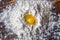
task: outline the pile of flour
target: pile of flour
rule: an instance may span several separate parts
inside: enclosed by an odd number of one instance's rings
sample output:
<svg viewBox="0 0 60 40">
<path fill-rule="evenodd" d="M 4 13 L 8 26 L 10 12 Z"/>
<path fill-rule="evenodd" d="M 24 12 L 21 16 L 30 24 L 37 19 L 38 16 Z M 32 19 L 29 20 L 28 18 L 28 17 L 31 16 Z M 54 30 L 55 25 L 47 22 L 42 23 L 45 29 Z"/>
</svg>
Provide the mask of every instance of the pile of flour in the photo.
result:
<svg viewBox="0 0 60 40">
<path fill-rule="evenodd" d="M 51 13 L 49 9 L 51 9 L 51 7 L 52 5 L 48 2 L 45 0 L 37 0 L 39 1 L 34 0 L 36 1 L 32 0 L 34 1 L 30 0 L 32 1 L 24 0 L 26 1 L 22 0 L 24 1 L 20 0 L 16 0 L 16 4 L 12 6 L 7 6 L 6 9 L 4 9 L 2 13 L 0 13 L 1 14 L 0 17 L 0 21 L 3 21 L 5 23 L 6 27 L 7 28 L 11 29 L 14 33 L 16 33 L 19 39 L 20 40 L 37 40 L 37 39 L 37 35 L 41 35 L 41 34 L 45 28 L 46 27 L 42 28 L 43 30 L 40 29 L 41 25 L 41 23 L 42 17 L 40 16 L 44 16 L 44 12 L 46 14 L 49 14 L 50 16 Z M 37 21 L 38 21 L 36 26 L 34 27 L 30 26 L 26 24 L 25 25 L 24 19 L 25 18 L 23 18 L 26 13 L 30 13 L 34 16 L 36 16 Z M 37 8 L 37 3 L 40 7 L 40 13 Z M 37 34 L 36 30 L 38 31 L 39 30 L 39 34 Z M 40 39 L 41 37 L 42 36 L 38 36 Z M 44 10 L 45 10 L 46 11 L 44 11 Z M 37 29 L 38 29 L 38 30 L 37 30 Z"/>
</svg>

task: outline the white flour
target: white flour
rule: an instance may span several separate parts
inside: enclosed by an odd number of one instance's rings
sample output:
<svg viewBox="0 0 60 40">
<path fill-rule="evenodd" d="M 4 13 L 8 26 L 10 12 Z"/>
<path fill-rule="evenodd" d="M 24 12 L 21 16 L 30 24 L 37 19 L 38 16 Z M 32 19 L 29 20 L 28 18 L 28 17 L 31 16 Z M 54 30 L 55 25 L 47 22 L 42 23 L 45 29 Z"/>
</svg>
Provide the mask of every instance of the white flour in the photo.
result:
<svg viewBox="0 0 60 40">
<path fill-rule="evenodd" d="M 6 7 L 6 9 L 4 9 L 0 16 L 1 16 L 0 21 L 4 21 L 5 22 L 6 28 L 10 28 L 15 33 L 18 35 L 19 40 L 37 40 L 36 31 L 37 28 L 41 27 L 41 23 L 40 23 L 42 19 L 42 17 L 41 16 L 44 16 L 44 13 L 46 14 L 48 14 L 48 11 L 50 15 L 50 11 L 49 11 L 49 8 L 51 8 L 51 5 L 49 5 L 47 1 L 42 1 L 42 0 L 39 1 L 21 1 L 21 0 L 17 0 L 16 4 L 12 6 Z M 26 12 L 28 12 L 31 13 L 32 15 L 35 15 L 37 19 L 38 22 L 37 25 L 35 27 L 33 27 L 33 30 L 32 27 L 29 26 L 29 25 L 27 25 L 24 23 L 24 19 L 23 18 L 25 13 L 26 14 Z M 38 10 L 37 10 L 37 4 L 40 5 L 40 12 L 38 12 Z M 43 31 L 41 29 L 39 29 L 40 36 Z M 37 14 L 35 15 L 36 12 L 37 11 Z M 29 33 L 31 32 L 32 34 Z M 43 13 L 43 11 L 45 12 Z M 43 29 L 45 29 L 45 27 Z M 23 33 L 23 36 L 22 36 Z M 44 10 L 45 10 L 45 11 Z"/>
</svg>

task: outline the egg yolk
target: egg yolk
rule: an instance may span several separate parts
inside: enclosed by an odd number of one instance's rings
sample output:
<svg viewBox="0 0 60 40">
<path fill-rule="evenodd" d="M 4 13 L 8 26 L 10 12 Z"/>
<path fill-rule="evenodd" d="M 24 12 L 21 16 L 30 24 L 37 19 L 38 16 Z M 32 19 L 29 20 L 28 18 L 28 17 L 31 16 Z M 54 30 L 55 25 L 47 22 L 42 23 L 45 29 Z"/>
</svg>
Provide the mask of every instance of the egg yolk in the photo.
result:
<svg viewBox="0 0 60 40">
<path fill-rule="evenodd" d="M 29 18 L 27 21 L 28 23 L 33 24 L 34 23 L 34 19 L 33 18 Z"/>
<path fill-rule="evenodd" d="M 37 23 L 36 18 L 36 17 L 31 14 L 26 14 L 24 17 L 26 23 L 30 25 L 35 25 Z"/>
</svg>

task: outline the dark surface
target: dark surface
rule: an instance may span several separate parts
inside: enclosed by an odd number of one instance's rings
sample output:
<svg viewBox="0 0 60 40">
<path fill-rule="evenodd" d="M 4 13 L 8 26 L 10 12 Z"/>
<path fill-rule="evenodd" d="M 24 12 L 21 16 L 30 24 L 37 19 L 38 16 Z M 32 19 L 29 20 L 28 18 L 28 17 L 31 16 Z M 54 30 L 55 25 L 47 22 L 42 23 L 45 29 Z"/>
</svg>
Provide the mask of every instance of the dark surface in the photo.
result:
<svg viewBox="0 0 60 40">
<path fill-rule="evenodd" d="M 57 14 L 60 13 L 60 1 L 59 1 L 55 3 L 55 11 Z"/>
</svg>

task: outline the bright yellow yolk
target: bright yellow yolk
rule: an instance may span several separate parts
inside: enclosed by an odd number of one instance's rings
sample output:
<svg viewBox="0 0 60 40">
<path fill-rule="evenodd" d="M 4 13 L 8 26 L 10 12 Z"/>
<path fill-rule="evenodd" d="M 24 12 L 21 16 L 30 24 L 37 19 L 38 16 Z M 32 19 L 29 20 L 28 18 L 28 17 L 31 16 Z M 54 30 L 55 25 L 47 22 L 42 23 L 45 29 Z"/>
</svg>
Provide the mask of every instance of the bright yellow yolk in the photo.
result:
<svg viewBox="0 0 60 40">
<path fill-rule="evenodd" d="M 26 14 L 24 17 L 26 23 L 30 25 L 35 25 L 37 23 L 36 18 L 36 17 L 31 14 Z"/>
<path fill-rule="evenodd" d="M 27 22 L 31 24 L 33 24 L 35 20 L 33 19 L 35 18 L 30 17 L 32 18 L 27 19 Z"/>
</svg>

